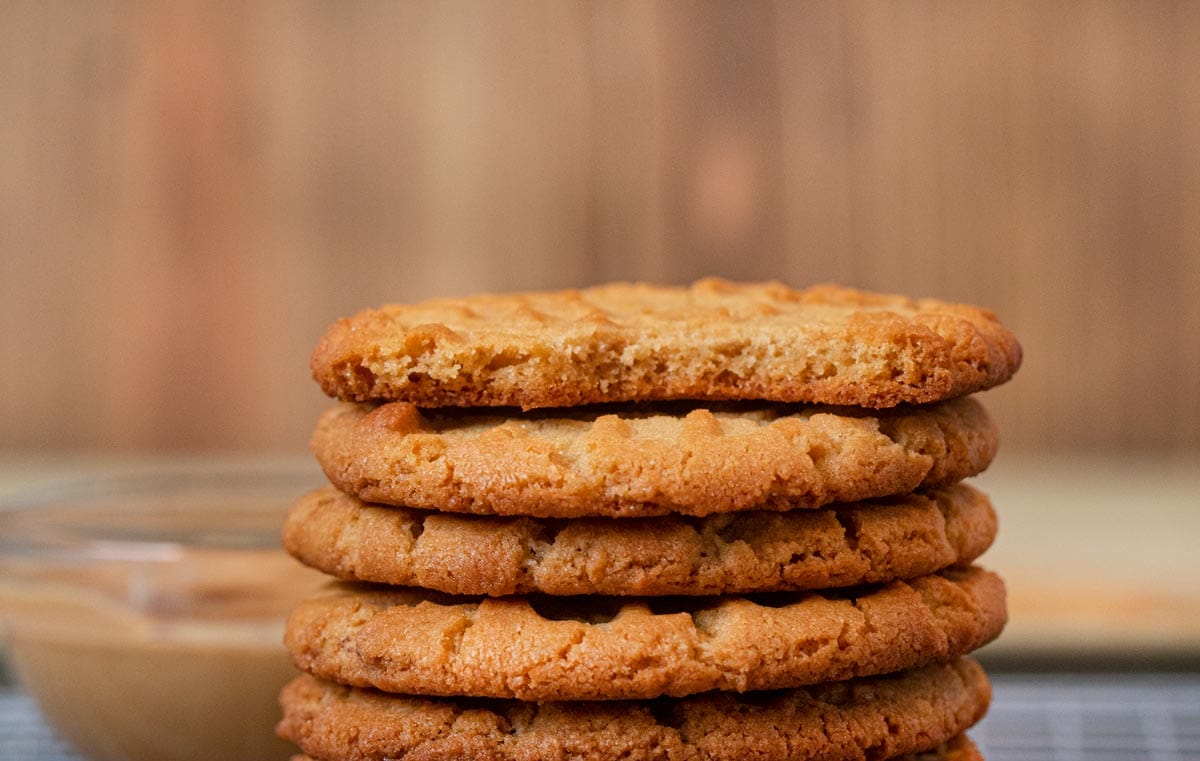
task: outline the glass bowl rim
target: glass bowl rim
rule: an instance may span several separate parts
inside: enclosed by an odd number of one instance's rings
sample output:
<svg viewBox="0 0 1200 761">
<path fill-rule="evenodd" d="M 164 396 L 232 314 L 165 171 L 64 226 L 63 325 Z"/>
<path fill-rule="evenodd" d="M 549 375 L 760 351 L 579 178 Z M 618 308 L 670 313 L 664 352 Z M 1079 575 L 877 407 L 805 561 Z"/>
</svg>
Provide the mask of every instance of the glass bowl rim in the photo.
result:
<svg viewBox="0 0 1200 761">
<path fill-rule="evenodd" d="M 199 462 L 135 467 L 91 474 L 54 478 L 0 497 L 0 560 L 20 558 L 72 563 L 117 561 L 168 562 L 191 550 L 212 548 L 227 551 L 272 549 L 279 547 L 283 519 L 290 504 L 319 483 L 320 472 L 314 464 Z M 138 530 L 122 532 L 103 522 L 86 523 L 89 516 L 94 519 L 114 516 L 153 519 Z M 236 500 L 239 512 L 205 503 L 221 499 Z M 186 526 L 167 526 L 172 519 L 190 519 Z"/>
</svg>

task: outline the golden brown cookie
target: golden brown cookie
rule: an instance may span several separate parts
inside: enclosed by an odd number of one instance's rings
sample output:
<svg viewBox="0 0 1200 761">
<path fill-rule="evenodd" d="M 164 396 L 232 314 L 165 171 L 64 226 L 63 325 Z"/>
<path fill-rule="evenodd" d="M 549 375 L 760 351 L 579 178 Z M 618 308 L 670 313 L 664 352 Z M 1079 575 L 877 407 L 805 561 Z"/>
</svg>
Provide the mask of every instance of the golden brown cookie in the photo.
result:
<svg viewBox="0 0 1200 761">
<path fill-rule="evenodd" d="M 341 404 L 323 414 L 311 441 L 313 450 L 330 481 L 342 491 L 372 502 L 453 512 L 546 517 L 630 517 L 677 513 L 696 516 L 753 509 L 777 510 L 818 507 L 832 502 L 861 500 L 950 484 L 984 470 L 994 456 L 999 440 L 992 420 L 974 397 L 923 407 L 867 412 L 861 410 L 768 405 L 699 408 L 689 405 L 585 408 L 498 416 L 478 410 L 424 411 L 400 401 L 380 406 Z"/>
<path fill-rule="evenodd" d="M 970 738 L 963 734 L 955 737 L 948 741 L 926 751 L 905 755 L 897 758 L 896 761 L 984 761 L 983 756 Z"/>
<path fill-rule="evenodd" d="M 296 666 L 320 678 L 393 693 L 511 698 L 529 701 L 633 699 L 689 695 L 712 690 L 769 690 L 890 672 L 947 660 L 970 652 L 999 635 L 1006 619 L 1004 587 L 998 576 L 974 567 L 839 594 L 789 593 L 753 597 L 679 598 L 449 598 L 429 592 L 339 585 L 300 604 L 289 618 L 284 640 Z"/>
<path fill-rule="evenodd" d="M 893 757 L 890 761 L 984 761 L 975 744 L 965 735 L 959 735 L 928 750 Z M 304 755 L 293 755 L 290 761 L 342 761 L 334 758 L 318 759 Z"/>
<path fill-rule="evenodd" d="M 821 589 L 910 578 L 972 562 L 989 547 L 996 533 L 996 516 L 986 496 L 969 486 L 959 484 L 941 489 L 818 510 L 731 513 L 706 517 L 596 518 L 570 520 L 462 515 L 366 504 L 329 486 L 304 496 L 291 510 L 283 531 L 284 547 L 303 562 L 340 579 L 422 587 L 451 594 L 496 596 L 537 593 L 557 595 L 699 595 Z"/>
<path fill-rule="evenodd" d="M 861 761 L 921 752 L 954 738 L 982 718 L 990 700 L 990 687 L 981 668 L 969 658 L 892 675 L 792 690 L 749 694 L 711 693 L 695 697 L 638 702 L 525 703 L 520 701 L 407 697 L 348 687 L 303 676 L 286 686 L 280 698 L 284 716 L 276 731 L 313 758 L 376 761 L 387 759 L 510 761 L 524 760 L 625 761 L 742 761 L 751 757 L 779 761 Z"/>
<path fill-rule="evenodd" d="M 370 309 L 331 325 L 312 357 L 312 375 L 329 395 L 348 401 L 401 400 L 425 407 L 474 406 L 560 407 L 603 402 L 679 399 L 710 400 L 751 399 L 878 407 L 943 400 L 985 389 L 1007 380 L 1021 364 L 1021 349 L 1014 336 L 990 312 L 970 306 L 822 286 L 800 291 L 775 283 L 738 284 L 708 278 L 689 287 L 613 284 L 575 291 L 476 296 Z"/>
</svg>

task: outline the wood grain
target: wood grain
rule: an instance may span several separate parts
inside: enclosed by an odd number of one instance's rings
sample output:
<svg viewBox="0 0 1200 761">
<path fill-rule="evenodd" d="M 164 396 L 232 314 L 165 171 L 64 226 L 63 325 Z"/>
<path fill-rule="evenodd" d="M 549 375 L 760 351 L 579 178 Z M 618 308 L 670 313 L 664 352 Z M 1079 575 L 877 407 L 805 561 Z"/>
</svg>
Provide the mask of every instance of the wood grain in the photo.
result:
<svg viewBox="0 0 1200 761">
<path fill-rule="evenodd" d="M 1186 450 L 1200 447 L 1200 5 L 1192 3 L 778 2 L 413 2 L 18 3 L 0 5 L 0 449 L 300 449 L 324 402 L 307 377 L 306 356 L 327 322 L 369 304 L 480 290 L 557 287 L 623 278 L 681 281 L 705 274 L 806 283 L 820 280 L 974 302 L 994 308 L 1023 337 L 1028 360 L 1017 380 L 987 397 L 1011 448 Z"/>
</svg>

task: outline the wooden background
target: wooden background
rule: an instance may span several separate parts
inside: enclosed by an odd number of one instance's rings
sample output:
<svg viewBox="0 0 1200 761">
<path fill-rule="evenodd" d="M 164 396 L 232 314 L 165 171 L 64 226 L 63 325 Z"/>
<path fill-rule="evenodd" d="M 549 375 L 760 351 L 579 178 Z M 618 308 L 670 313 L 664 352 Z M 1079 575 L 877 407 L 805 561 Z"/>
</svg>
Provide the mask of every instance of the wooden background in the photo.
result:
<svg viewBox="0 0 1200 761">
<path fill-rule="evenodd" d="M 995 309 L 1024 339 L 1027 363 L 1015 382 L 986 396 L 1013 449 L 1200 451 L 1200 3 L 1178 2 L 364 2 L 15 2 L 0 3 L 0 451 L 301 450 L 324 400 L 307 377 L 307 356 L 327 322 L 366 305 L 472 291 L 558 287 L 621 278 L 685 281 L 704 274 L 805 283 L 821 280 L 975 302 Z"/>
</svg>

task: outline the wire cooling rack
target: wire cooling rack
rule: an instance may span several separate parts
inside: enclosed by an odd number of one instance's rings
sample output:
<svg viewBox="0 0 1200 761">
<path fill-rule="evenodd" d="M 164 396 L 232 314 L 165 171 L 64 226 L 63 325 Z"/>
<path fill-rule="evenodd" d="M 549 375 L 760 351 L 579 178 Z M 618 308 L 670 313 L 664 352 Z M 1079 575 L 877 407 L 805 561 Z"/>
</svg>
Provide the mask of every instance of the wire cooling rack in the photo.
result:
<svg viewBox="0 0 1200 761">
<path fill-rule="evenodd" d="M 988 717 L 970 733 L 989 761 L 1200 761 L 1200 674 L 1174 675 L 1118 674 L 1029 675 L 993 674 L 994 700 Z M 33 700 L 13 686 L 0 687 L 0 761 L 82 761 L 42 720 Z"/>
<path fill-rule="evenodd" d="M 1081 674 L 1046 676 L 993 675 L 994 702 L 987 718 L 970 733 L 989 761 L 1200 761 L 1200 675 Z"/>
<path fill-rule="evenodd" d="M 79 761 L 79 757 L 45 724 L 32 698 L 8 684 L 0 688 L 0 761 Z"/>
</svg>

